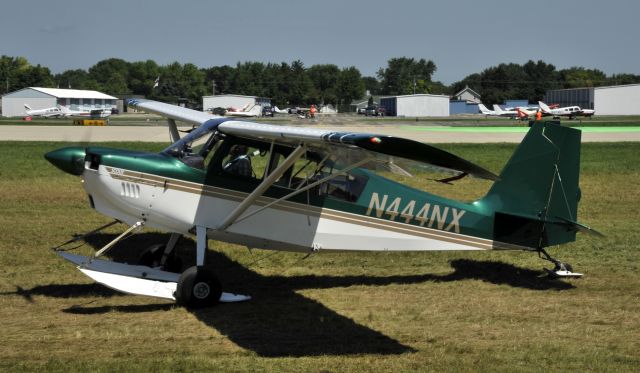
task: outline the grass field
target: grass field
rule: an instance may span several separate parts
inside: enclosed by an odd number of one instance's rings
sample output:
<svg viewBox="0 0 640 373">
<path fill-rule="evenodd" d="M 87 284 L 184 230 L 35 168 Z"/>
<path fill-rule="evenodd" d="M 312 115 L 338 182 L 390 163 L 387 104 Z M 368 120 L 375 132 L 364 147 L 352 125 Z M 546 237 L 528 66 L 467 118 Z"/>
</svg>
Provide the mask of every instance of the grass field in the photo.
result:
<svg viewBox="0 0 640 373">
<path fill-rule="evenodd" d="M 581 279 L 562 281 L 545 278 L 541 267 L 550 265 L 530 253 L 519 252 L 318 254 L 303 260 L 301 254 L 261 251 L 211 241 L 207 260 L 220 274 L 226 290 L 250 294 L 255 298 L 247 303 L 220 305 L 212 309 L 189 311 L 162 300 L 119 294 L 95 284 L 48 249 L 76 234 L 110 221 L 89 208 L 78 179 L 60 172 L 42 159 L 45 152 L 64 145 L 57 143 L 0 142 L 0 336 L 0 371 L 270 371 L 274 372 L 407 371 L 638 371 L 640 364 L 640 264 L 638 220 L 640 213 L 640 143 L 583 144 L 582 157 L 580 220 L 606 234 L 604 239 L 581 235 L 576 242 L 549 251 L 587 275 Z M 441 146 L 498 173 L 516 146 L 505 144 L 483 145 L 449 145 Z M 118 260 L 132 260 L 145 245 L 165 240 L 167 235 L 147 231 L 124 242 L 111 255 Z M 481 194 L 486 185 L 463 180 L 453 196 L 467 198 Z M 120 232 L 114 229 L 91 240 L 80 252 L 86 254 Z M 185 239 L 178 248 L 187 261 L 193 260 L 193 242 Z M 148 150 L 163 148 L 161 144 L 110 144 Z"/>
</svg>

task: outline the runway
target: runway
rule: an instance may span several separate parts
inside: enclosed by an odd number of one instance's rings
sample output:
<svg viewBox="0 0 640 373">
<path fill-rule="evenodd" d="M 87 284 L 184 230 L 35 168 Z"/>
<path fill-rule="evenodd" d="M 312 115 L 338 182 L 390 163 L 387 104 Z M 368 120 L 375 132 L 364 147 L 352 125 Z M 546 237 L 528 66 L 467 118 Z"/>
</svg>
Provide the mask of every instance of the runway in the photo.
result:
<svg viewBox="0 0 640 373">
<path fill-rule="evenodd" d="M 167 127 L 161 126 L 116 126 L 94 127 L 65 126 L 0 125 L 0 141 L 37 141 L 80 142 L 84 143 L 101 142 L 135 141 L 148 142 L 169 142 L 169 135 Z M 340 132 L 361 132 L 402 137 L 426 143 L 516 143 L 521 141 L 528 129 L 527 127 L 457 127 L 435 126 L 418 126 L 402 124 L 392 125 L 384 124 L 382 125 L 337 125 L 333 126 L 315 125 L 308 125 L 304 127 L 323 129 L 333 129 Z M 640 141 L 640 127 L 582 127 L 582 142 L 619 142 Z"/>
</svg>

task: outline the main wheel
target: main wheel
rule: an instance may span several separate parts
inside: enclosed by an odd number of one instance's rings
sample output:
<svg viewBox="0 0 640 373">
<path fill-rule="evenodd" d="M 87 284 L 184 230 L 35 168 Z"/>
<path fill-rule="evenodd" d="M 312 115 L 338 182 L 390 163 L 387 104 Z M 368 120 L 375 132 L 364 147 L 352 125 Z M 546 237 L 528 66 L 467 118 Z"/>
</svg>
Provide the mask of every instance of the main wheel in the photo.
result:
<svg viewBox="0 0 640 373">
<path fill-rule="evenodd" d="M 222 288 L 218 279 L 212 271 L 202 267 L 193 266 L 183 272 L 179 279 L 175 295 L 177 303 L 188 308 L 200 308 L 212 306 L 218 303 L 222 292 Z"/>
</svg>

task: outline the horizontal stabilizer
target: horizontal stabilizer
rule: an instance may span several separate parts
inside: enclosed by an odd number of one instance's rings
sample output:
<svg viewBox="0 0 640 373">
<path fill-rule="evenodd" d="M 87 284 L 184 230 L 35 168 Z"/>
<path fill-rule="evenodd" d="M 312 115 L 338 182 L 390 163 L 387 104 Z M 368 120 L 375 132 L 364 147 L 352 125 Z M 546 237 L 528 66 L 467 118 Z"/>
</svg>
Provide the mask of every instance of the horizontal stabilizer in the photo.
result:
<svg viewBox="0 0 640 373">
<path fill-rule="evenodd" d="M 606 237 L 601 233 L 585 225 L 565 218 L 559 217 L 558 218 L 560 219 L 567 225 L 572 229 L 576 231 L 589 234 L 594 235 L 598 237 Z"/>
</svg>

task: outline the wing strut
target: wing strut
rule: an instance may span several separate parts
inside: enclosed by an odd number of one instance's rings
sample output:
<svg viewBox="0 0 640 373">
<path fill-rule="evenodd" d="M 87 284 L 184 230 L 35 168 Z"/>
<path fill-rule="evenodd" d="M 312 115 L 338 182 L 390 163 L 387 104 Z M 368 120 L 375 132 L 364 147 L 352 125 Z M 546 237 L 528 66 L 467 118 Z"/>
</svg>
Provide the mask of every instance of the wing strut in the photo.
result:
<svg viewBox="0 0 640 373">
<path fill-rule="evenodd" d="M 174 143 L 179 140 L 180 140 L 180 137 L 175 120 L 170 118 L 167 118 L 167 120 L 169 128 L 170 138 L 172 143 Z"/>
<path fill-rule="evenodd" d="M 299 144 L 289 156 L 260 183 L 253 192 L 252 192 L 229 214 L 221 224 L 217 226 L 214 230 L 222 231 L 226 229 L 236 221 L 238 217 L 250 207 L 253 203 L 258 198 L 290 167 L 297 161 L 306 150 L 304 144 Z"/>
</svg>

